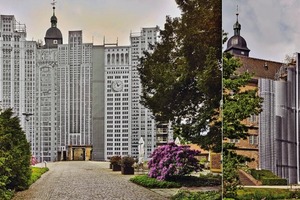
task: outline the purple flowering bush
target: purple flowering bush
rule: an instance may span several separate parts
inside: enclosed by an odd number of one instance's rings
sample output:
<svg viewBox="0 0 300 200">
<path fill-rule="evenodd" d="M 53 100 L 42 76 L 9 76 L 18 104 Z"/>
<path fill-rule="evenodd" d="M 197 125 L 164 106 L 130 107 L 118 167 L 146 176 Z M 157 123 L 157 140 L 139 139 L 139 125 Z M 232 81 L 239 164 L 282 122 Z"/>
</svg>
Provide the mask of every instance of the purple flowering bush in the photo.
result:
<svg viewBox="0 0 300 200">
<path fill-rule="evenodd" d="M 178 146 L 174 143 L 169 143 L 169 144 L 161 146 L 154 150 L 154 151 L 151 155 L 151 159 L 148 163 L 149 173 L 149 177 L 155 178 L 158 180 L 166 180 L 176 175 L 183 176 L 189 174 L 194 171 L 196 172 L 201 170 L 199 161 L 194 157 L 201 152 L 195 150 L 191 150 L 188 146 Z"/>
</svg>

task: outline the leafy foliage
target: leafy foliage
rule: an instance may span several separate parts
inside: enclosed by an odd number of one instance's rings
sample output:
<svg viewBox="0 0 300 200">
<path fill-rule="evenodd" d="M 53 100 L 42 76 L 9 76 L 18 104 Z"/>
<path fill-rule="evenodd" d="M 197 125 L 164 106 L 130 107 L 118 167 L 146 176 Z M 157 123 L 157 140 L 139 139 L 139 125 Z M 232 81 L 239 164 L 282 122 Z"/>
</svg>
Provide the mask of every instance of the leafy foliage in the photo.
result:
<svg viewBox="0 0 300 200">
<path fill-rule="evenodd" d="M 162 122 L 171 120 L 174 124 L 174 131 L 178 134 L 195 143 L 201 144 L 202 148 L 221 151 L 221 123 L 219 120 L 219 111 L 221 96 L 221 72 L 220 68 L 221 56 L 221 0 L 198 0 L 192 1 L 176 0 L 178 6 L 181 10 L 182 14 L 180 18 L 173 18 L 167 17 L 164 29 L 160 31 L 161 41 L 152 47 L 154 52 L 145 52 L 144 56 L 141 60 L 141 64 L 138 68 L 143 88 L 142 95 L 142 103 L 152 111 L 157 121 Z"/>
<path fill-rule="evenodd" d="M 119 164 L 120 164 L 121 158 L 121 156 L 112 156 L 110 159 L 110 164 L 114 165 Z"/>
<path fill-rule="evenodd" d="M 29 185 L 29 181 L 31 174 L 30 163 L 31 155 L 29 143 L 27 142 L 25 134 L 22 130 L 19 119 L 18 117 L 14 117 L 13 114 L 12 109 L 8 109 L 1 112 L 0 117 L 0 170 L 1 174 L 0 183 L 0 190 L 4 188 L 4 186 L 6 190 L 22 190 L 27 189 Z"/>
<path fill-rule="evenodd" d="M 195 150 L 191 150 L 188 146 L 178 146 L 174 143 L 169 143 L 169 144 L 161 146 L 154 150 L 154 152 L 150 155 L 151 159 L 148 163 L 149 171 L 149 176 L 153 178 L 157 178 L 159 180 L 165 180 L 170 178 L 175 175 L 183 176 L 184 175 L 189 174 L 194 171 L 199 171 L 200 167 L 199 162 L 194 156 L 198 155 L 200 152 Z"/>
<path fill-rule="evenodd" d="M 249 127 L 241 122 L 252 115 L 258 115 L 261 111 L 261 106 L 262 98 L 259 97 L 256 89 L 244 89 L 251 79 L 251 74 L 247 73 L 247 72 L 239 74 L 235 72 L 242 64 L 230 54 L 224 52 L 223 59 L 223 107 L 222 111 L 223 113 L 223 139 L 245 139 L 248 135 Z M 223 189 L 224 197 L 236 198 L 237 187 L 239 184 L 238 174 L 237 169 L 240 164 L 251 159 L 235 153 L 235 144 L 229 143 L 225 143 L 223 146 Z"/>
<path fill-rule="evenodd" d="M 126 167 L 132 167 L 135 161 L 133 157 L 129 156 L 125 156 L 123 157 L 122 157 L 120 162 L 121 166 Z"/>
</svg>

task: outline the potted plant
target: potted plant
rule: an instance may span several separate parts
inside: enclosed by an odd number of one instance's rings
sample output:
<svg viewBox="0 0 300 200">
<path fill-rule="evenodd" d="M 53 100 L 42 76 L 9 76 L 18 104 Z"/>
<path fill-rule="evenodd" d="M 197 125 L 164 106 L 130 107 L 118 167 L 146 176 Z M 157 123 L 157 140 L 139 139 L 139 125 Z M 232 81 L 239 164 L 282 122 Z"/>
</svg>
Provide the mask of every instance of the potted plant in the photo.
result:
<svg viewBox="0 0 300 200">
<path fill-rule="evenodd" d="M 127 174 L 134 174 L 134 170 L 133 165 L 135 161 L 133 157 L 128 156 L 124 156 L 123 158 L 122 156 L 121 163 L 121 173 L 126 175 Z"/>
<path fill-rule="evenodd" d="M 110 159 L 110 164 L 112 168 L 112 171 L 121 171 L 121 164 L 120 166 L 121 157 L 119 156 L 112 156 Z"/>
</svg>

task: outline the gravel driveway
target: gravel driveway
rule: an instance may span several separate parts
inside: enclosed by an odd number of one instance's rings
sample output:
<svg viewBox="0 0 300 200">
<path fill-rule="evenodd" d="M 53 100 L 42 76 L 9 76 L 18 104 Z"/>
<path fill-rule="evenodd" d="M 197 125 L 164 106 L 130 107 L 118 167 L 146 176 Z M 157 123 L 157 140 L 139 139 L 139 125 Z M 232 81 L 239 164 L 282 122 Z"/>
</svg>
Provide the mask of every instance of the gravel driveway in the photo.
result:
<svg viewBox="0 0 300 200">
<path fill-rule="evenodd" d="M 26 200 L 95 200 L 163 200 L 166 198 L 152 191 L 134 184 L 127 179 L 132 176 L 123 175 L 119 172 L 112 172 L 108 167 L 109 163 L 105 162 L 81 161 L 67 161 L 63 162 L 46 163 L 50 170 L 46 173 L 26 191 L 18 192 L 12 200 L 17 200 L 21 199 Z"/>
</svg>

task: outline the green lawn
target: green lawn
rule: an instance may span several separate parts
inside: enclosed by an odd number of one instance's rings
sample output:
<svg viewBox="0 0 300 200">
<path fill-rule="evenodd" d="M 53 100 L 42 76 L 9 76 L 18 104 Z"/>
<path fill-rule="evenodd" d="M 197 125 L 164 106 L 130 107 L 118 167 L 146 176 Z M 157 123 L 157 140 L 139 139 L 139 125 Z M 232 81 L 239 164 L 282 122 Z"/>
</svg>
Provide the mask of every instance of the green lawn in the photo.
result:
<svg viewBox="0 0 300 200">
<path fill-rule="evenodd" d="M 41 168 L 37 167 L 32 167 L 31 170 L 32 168 L 32 173 L 31 177 L 29 181 L 29 185 L 33 184 L 33 183 L 41 177 L 41 175 L 50 170 L 48 169 L 50 168 L 45 167 Z"/>
</svg>

